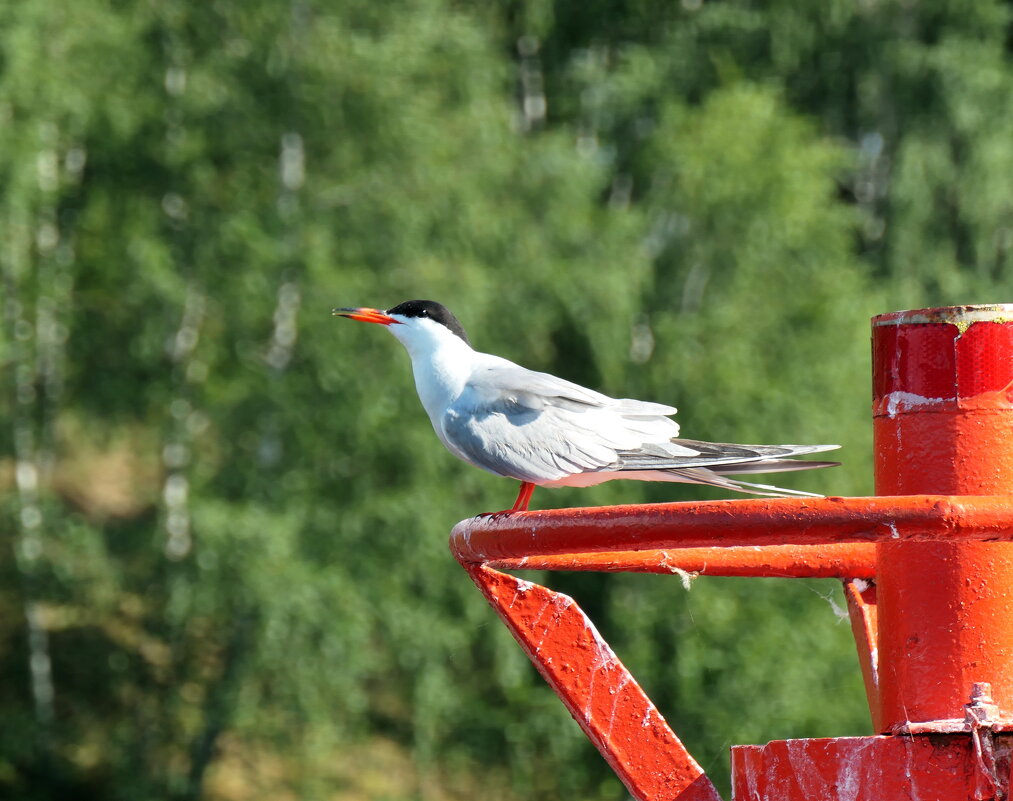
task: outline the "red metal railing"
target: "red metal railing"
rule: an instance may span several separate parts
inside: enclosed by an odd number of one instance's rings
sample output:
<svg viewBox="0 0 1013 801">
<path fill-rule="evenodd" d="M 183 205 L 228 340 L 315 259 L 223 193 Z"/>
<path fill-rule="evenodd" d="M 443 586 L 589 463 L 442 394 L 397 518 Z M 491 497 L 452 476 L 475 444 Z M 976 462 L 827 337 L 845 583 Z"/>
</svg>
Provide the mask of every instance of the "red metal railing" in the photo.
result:
<svg viewBox="0 0 1013 801">
<path fill-rule="evenodd" d="M 874 410 L 877 498 L 743 500 L 532 512 L 496 519 L 474 519 L 457 524 L 451 537 L 452 550 L 568 709 L 637 799 L 715 800 L 719 794 L 573 599 L 502 572 L 505 568 L 660 572 L 747 576 L 836 577 L 843 580 L 872 717 L 879 736 L 788 741 L 732 748 L 733 797 L 741 801 L 854 801 L 1006 799 L 1013 725 L 1013 423 L 1013 306 L 951 308 L 885 315 L 874 320 Z"/>
</svg>

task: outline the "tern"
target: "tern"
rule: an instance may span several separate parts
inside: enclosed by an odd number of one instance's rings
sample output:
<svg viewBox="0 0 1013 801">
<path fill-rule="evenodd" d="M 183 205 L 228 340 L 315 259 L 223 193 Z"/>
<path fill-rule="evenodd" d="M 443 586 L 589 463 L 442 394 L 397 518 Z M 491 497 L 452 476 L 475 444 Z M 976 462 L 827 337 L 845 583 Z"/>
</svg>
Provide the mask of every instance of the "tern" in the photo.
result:
<svg viewBox="0 0 1013 801">
<path fill-rule="evenodd" d="M 615 479 L 696 483 L 759 495 L 819 497 L 805 492 L 740 481 L 728 475 L 801 470 L 832 466 L 838 463 L 798 460 L 793 457 L 836 449 L 839 445 L 750 445 L 704 442 L 679 438 L 679 425 L 670 417 L 678 410 L 667 405 L 630 399 L 616 399 L 552 375 L 526 369 L 506 359 L 474 350 L 460 322 L 445 306 L 430 300 L 408 300 L 385 311 L 368 307 L 336 308 L 333 315 L 385 326 L 405 347 L 411 360 L 417 392 L 438 438 L 454 456 L 491 473 L 522 482 L 513 508 L 481 516 L 506 515 L 527 510 L 534 487 L 589 486 Z"/>
</svg>

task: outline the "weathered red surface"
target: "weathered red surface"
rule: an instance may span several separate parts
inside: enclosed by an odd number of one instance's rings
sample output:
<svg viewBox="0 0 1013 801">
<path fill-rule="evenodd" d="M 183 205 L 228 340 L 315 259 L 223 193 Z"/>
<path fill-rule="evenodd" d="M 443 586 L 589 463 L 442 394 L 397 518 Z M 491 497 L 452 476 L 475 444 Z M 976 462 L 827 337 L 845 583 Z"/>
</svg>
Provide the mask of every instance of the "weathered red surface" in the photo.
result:
<svg viewBox="0 0 1013 801">
<path fill-rule="evenodd" d="M 734 746 L 732 750 L 733 798 L 739 801 L 966 801 L 1004 798 L 1009 778 L 1012 735 L 995 735 L 990 755 L 979 754 L 970 734 L 938 735 L 856 737 L 775 741 L 763 746 Z"/>
<path fill-rule="evenodd" d="M 1013 330 L 1013 306 L 923 310 L 885 315 L 874 321 L 874 404 L 877 493 L 890 497 L 744 500 L 535 512 L 461 522 L 451 534 L 451 548 L 570 712 L 636 798 L 711 801 L 718 797 L 707 777 L 572 599 L 493 569 L 591 570 L 746 576 L 833 577 L 842 578 L 874 725 L 891 736 L 786 741 L 733 748 L 734 798 L 740 801 L 982 801 L 1008 798 L 1011 742 L 1013 723 Z M 991 681 L 995 700 L 966 708 L 970 689 Z"/>
<path fill-rule="evenodd" d="M 884 496 L 906 496 L 921 493 L 944 493 L 956 496 L 1013 495 L 1013 322 L 1008 321 L 1013 309 L 987 310 L 956 308 L 887 315 L 873 321 L 873 345 L 876 374 L 873 399 L 877 494 Z M 972 682 L 989 681 L 1001 712 L 1013 715 L 1013 555 L 1008 528 L 982 543 L 951 536 L 938 543 L 882 542 L 878 545 L 879 654 L 881 662 L 879 723 L 882 731 L 909 722 L 959 717 Z M 999 502 L 1013 507 L 1009 497 Z"/>
</svg>

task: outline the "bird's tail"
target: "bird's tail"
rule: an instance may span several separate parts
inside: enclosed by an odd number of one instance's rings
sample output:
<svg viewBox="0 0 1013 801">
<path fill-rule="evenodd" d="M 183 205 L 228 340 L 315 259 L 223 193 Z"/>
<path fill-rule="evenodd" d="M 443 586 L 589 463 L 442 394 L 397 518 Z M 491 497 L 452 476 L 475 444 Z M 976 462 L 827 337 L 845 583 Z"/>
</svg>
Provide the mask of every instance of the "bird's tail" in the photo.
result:
<svg viewBox="0 0 1013 801">
<path fill-rule="evenodd" d="M 732 475 L 805 470 L 836 466 L 838 462 L 800 460 L 797 456 L 837 449 L 839 445 L 746 445 L 677 439 L 672 441 L 677 451 L 670 450 L 669 446 L 663 445 L 622 454 L 621 471 L 631 478 L 703 484 L 755 495 L 779 497 L 823 497 L 814 493 L 743 481 L 728 476 Z M 688 449 L 693 455 L 685 454 Z"/>
<path fill-rule="evenodd" d="M 661 472 L 668 474 L 661 480 L 707 485 L 753 495 L 772 497 L 805 497 L 814 498 L 825 497 L 817 493 L 737 480 L 705 468 L 687 468 Z M 811 463 L 813 467 L 821 467 L 834 466 L 839 463 L 827 462 Z M 780 468 L 783 470 L 807 469 L 807 467 Z"/>
</svg>

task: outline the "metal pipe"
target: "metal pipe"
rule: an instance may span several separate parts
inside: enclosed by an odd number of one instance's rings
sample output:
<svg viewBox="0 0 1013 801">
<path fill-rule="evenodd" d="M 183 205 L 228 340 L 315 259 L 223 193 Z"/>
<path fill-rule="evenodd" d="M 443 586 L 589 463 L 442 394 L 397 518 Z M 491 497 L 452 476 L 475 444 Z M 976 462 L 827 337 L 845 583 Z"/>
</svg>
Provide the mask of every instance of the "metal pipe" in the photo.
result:
<svg viewBox="0 0 1013 801">
<path fill-rule="evenodd" d="M 762 547 L 736 546 L 600 552 L 527 556 L 493 560 L 484 563 L 489 567 L 501 570 L 546 570 L 620 572 L 737 577 L 762 577 L 872 579 L 875 575 L 875 545 L 866 543 L 850 544 L 778 545 Z"/>
<path fill-rule="evenodd" d="M 462 561 L 487 562 L 521 556 L 541 556 L 636 550 L 661 550 L 685 548 L 762 547 L 789 545 L 807 546 L 891 542 L 1013 539 L 1013 505 L 1008 497 L 962 497 L 931 495 L 900 497 L 876 497 L 799 499 L 785 498 L 713 501 L 571 509 L 519 513 L 500 518 L 472 518 L 456 524 L 450 538 L 451 549 Z"/>
</svg>

